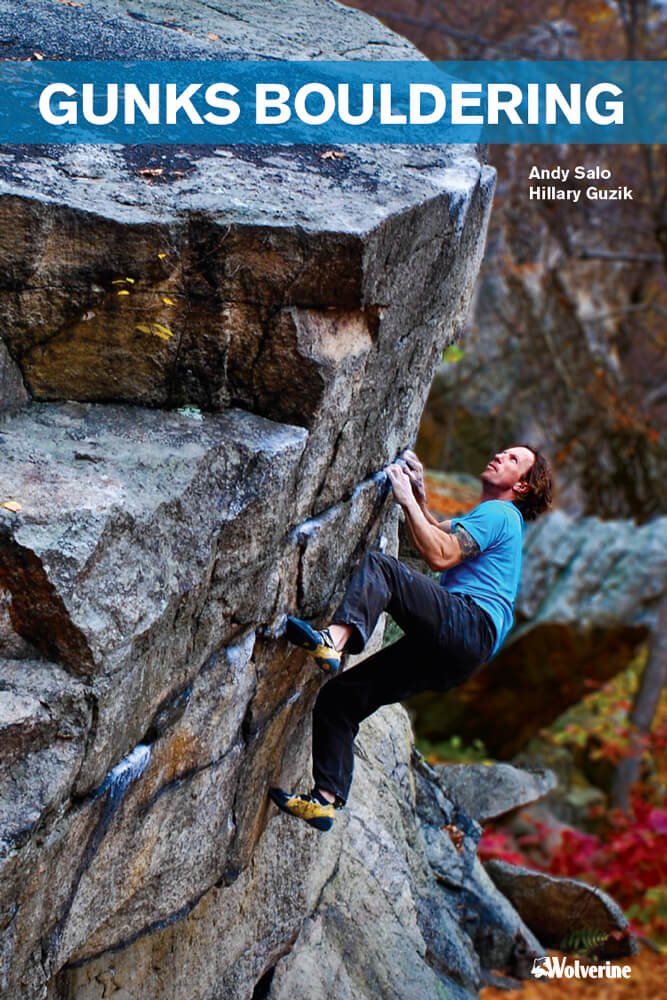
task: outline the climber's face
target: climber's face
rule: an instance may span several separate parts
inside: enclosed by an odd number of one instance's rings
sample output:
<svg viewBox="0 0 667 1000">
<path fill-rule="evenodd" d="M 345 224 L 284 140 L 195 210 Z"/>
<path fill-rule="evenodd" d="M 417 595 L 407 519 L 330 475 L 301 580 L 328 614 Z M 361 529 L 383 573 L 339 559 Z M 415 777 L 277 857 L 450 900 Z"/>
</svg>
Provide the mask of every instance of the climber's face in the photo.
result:
<svg viewBox="0 0 667 1000">
<path fill-rule="evenodd" d="M 513 493 L 519 496 L 526 492 L 529 488 L 524 478 L 530 470 L 535 460 L 535 455 L 530 449 L 524 446 L 514 446 L 506 449 L 495 454 L 482 473 L 481 478 L 484 487 L 495 494 Z"/>
</svg>

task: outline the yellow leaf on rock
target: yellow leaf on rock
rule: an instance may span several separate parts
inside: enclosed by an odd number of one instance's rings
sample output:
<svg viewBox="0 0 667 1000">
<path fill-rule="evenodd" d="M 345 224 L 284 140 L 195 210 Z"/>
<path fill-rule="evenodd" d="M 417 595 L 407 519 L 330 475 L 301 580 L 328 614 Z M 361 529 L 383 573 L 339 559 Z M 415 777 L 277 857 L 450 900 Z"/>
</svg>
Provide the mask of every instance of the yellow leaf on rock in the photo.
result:
<svg viewBox="0 0 667 1000">
<path fill-rule="evenodd" d="M 154 323 L 152 332 L 158 335 L 169 338 L 175 335 L 168 327 L 158 323 Z"/>
<path fill-rule="evenodd" d="M 8 510 L 14 512 L 18 512 L 22 509 L 22 505 L 15 501 L 9 500 L 0 503 L 0 507 Z"/>
<path fill-rule="evenodd" d="M 174 335 L 173 331 L 161 324 L 157 323 L 152 323 L 150 324 L 137 324 L 134 328 L 140 332 L 153 335 L 165 341 L 169 341 Z"/>
<path fill-rule="evenodd" d="M 162 299 L 163 303 L 168 304 L 166 305 L 174 306 L 177 304 L 175 301 L 168 297 L 163 297 Z"/>
</svg>

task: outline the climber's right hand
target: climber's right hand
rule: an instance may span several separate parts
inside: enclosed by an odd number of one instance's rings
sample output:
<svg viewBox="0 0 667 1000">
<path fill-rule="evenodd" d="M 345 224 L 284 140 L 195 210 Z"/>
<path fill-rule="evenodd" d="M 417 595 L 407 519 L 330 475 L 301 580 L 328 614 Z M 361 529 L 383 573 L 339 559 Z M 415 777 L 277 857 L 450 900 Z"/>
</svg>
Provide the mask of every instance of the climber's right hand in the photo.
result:
<svg viewBox="0 0 667 1000">
<path fill-rule="evenodd" d="M 423 507 L 426 503 L 426 495 L 424 479 L 424 469 L 423 465 L 414 451 L 407 449 L 398 456 L 404 460 L 406 466 L 405 471 L 410 479 L 413 493 L 418 503 Z"/>
</svg>

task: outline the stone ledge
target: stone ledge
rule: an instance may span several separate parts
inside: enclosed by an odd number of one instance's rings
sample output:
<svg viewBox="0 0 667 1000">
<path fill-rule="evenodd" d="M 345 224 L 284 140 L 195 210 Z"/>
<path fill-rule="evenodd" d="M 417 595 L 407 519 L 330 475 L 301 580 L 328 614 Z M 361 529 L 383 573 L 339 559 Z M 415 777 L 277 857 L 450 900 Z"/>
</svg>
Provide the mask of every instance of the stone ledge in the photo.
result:
<svg viewBox="0 0 667 1000">
<path fill-rule="evenodd" d="M 619 906 L 605 892 L 578 880 L 555 876 L 496 860 L 485 863 L 486 870 L 499 890 L 506 896 L 526 923 L 546 947 L 562 948 L 566 938 L 576 932 L 600 932 L 609 934 L 609 938 L 595 949 L 599 959 L 623 957 L 637 953 L 637 942 L 629 931 L 628 923 Z"/>
</svg>

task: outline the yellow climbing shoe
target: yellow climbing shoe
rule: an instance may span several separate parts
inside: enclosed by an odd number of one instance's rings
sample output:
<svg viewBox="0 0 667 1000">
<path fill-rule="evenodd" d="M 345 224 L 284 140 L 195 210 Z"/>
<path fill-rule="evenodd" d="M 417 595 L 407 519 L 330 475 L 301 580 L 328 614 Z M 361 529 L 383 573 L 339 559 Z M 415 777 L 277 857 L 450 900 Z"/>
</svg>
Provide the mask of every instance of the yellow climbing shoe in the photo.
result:
<svg viewBox="0 0 667 1000">
<path fill-rule="evenodd" d="M 286 628 L 286 636 L 289 642 L 308 651 L 323 671 L 333 676 L 339 673 L 341 669 L 342 654 L 336 648 L 328 628 L 318 630 L 314 629 L 306 622 L 294 617 L 288 616 Z"/>
<path fill-rule="evenodd" d="M 277 787 L 271 787 L 268 795 L 281 811 L 285 812 L 305 821 L 311 826 L 322 832 L 326 832 L 332 828 L 335 816 L 335 806 L 322 798 L 317 792 L 298 794 L 291 794 Z"/>
</svg>

